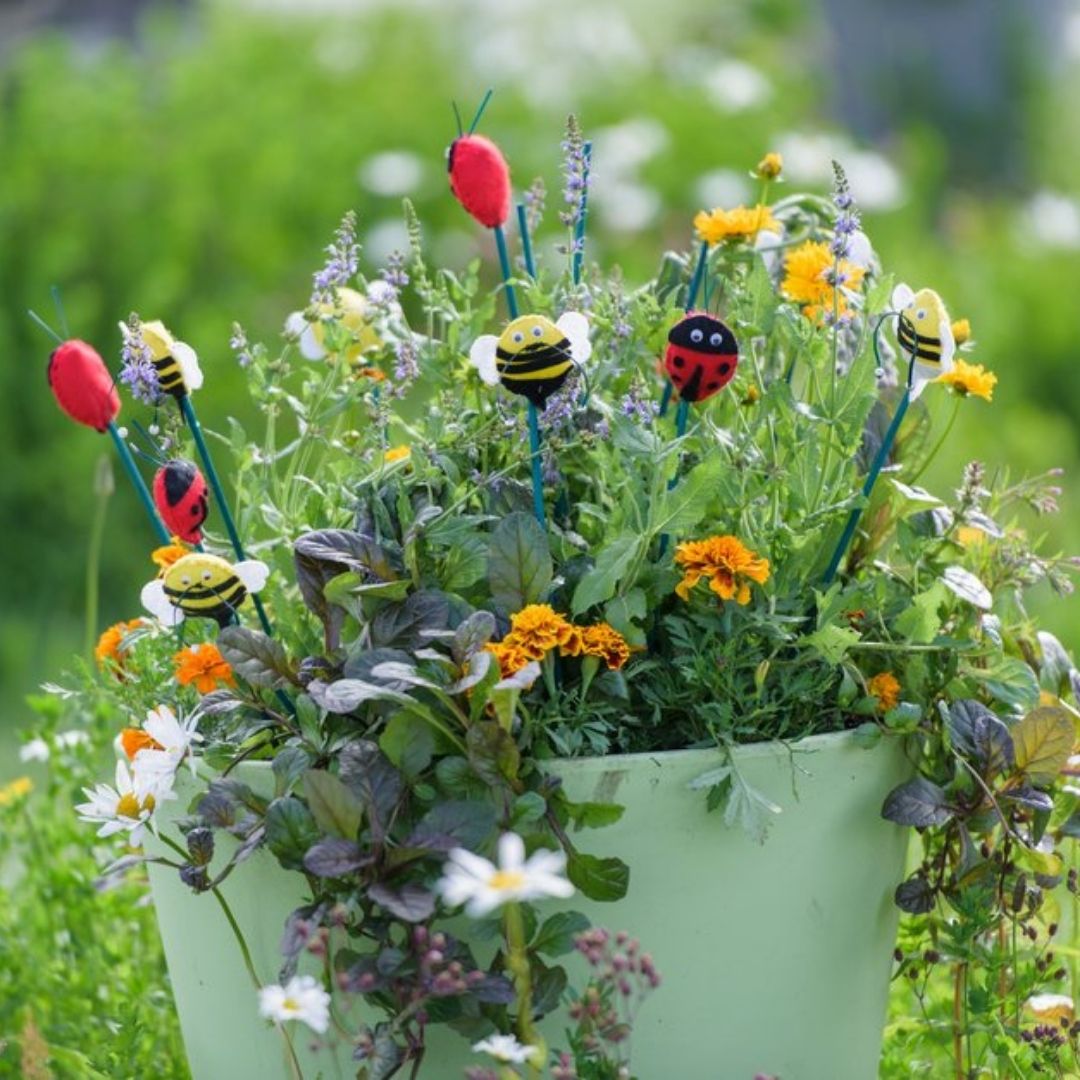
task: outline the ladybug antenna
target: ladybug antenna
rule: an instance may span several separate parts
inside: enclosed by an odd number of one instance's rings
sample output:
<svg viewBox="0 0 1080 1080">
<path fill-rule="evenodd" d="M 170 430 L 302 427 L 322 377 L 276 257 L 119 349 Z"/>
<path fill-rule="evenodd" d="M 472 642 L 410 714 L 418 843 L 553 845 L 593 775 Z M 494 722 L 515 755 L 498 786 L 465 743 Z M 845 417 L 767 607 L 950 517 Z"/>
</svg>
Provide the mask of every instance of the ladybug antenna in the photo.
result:
<svg viewBox="0 0 1080 1080">
<path fill-rule="evenodd" d="M 457 129 L 458 138 L 462 137 L 464 133 L 460 112 L 456 101 L 451 102 Z"/>
<path fill-rule="evenodd" d="M 33 321 L 59 344 L 63 344 L 64 340 L 44 319 L 31 309 L 26 312 Z"/>
<path fill-rule="evenodd" d="M 470 126 L 468 132 L 469 136 L 474 133 L 489 101 L 493 94 L 493 89 L 489 88 L 481 102 Z"/>
<path fill-rule="evenodd" d="M 68 323 L 62 301 L 59 287 L 55 284 L 50 287 L 50 291 L 59 322 L 60 327 L 62 332 L 66 338 L 70 336 Z"/>
</svg>

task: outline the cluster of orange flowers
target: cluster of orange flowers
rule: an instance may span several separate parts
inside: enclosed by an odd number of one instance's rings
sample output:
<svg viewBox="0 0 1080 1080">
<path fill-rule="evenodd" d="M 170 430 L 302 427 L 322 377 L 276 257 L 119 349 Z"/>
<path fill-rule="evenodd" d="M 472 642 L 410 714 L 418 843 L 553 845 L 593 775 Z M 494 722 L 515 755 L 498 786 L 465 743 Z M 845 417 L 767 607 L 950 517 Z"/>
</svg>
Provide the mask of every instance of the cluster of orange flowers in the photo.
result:
<svg viewBox="0 0 1080 1080">
<path fill-rule="evenodd" d="M 877 708 L 880 713 L 885 713 L 896 707 L 899 701 L 901 686 L 896 677 L 890 672 L 883 672 L 874 676 L 867 681 L 867 691 L 868 695 L 877 699 Z"/>
<path fill-rule="evenodd" d="M 173 657 L 177 682 L 182 686 L 193 684 L 200 695 L 215 691 L 218 685 L 235 686 L 235 680 L 231 667 L 213 643 L 200 643 L 177 652 Z"/>
<path fill-rule="evenodd" d="M 547 604 L 531 604 L 512 615 L 510 632 L 499 642 L 489 643 L 486 647 L 499 663 L 501 675 L 505 678 L 519 671 L 531 662 L 541 660 L 551 651 L 557 648 L 560 656 L 577 657 L 593 656 L 603 660 L 609 669 L 620 670 L 630 657 L 631 649 L 625 639 L 605 621 L 585 627 L 574 625 Z"/>
<path fill-rule="evenodd" d="M 750 582 L 763 584 L 769 579 L 770 562 L 749 549 L 735 535 L 712 536 L 703 540 L 680 543 L 676 549 L 675 562 L 682 567 L 684 575 L 674 590 L 682 600 L 689 600 L 691 590 L 704 578 L 708 579 L 710 589 L 724 601 L 733 599 L 740 605 L 748 604 L 751 597 Z"/>
<path fill-rule="evenodd" d="M 144 619 L 136 618 L 131 620 L 118 622 L 105 630 L 100 636 L 94 651 L 95 662 L 103 669 L 111 665 L 119 677 L 123 665 L 126 651 L 123 647 L 124 640 L 136 629 L 143 625 Z"/>
</svg>

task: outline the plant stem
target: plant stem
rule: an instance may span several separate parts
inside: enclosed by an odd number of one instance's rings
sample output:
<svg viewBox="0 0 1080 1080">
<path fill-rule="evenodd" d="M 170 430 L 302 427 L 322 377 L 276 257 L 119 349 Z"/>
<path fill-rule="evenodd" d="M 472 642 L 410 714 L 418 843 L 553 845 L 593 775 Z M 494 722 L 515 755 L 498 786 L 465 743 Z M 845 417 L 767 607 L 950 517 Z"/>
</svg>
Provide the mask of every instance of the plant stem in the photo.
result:
<svg viewBox="0 0 1080 1080">
<path fill-rule="evenodd" d="M 962 1058 L 963 1051 L 961 1018 L 962 1000 L 962 965 L 958 964 L 954 967 L 953 980 L 952 1041 L 952 1049 L 954 1064 L 955 1080 L 964 1080 L 964 1072 Z"/>
<path fill-rule="evenodd" d="M 588 189 L 591 161 L 592 145 L 591 141 L 585 141 L 583 145 L 583 160 L 582 180 L 583 184 L 574 234 L 574 247 L 572 265 L 572 279 L 575 286 L 580 283 L 583 263 L 587 208 Z"/>
<path fill-rule="evenodd" d="M 540 1066 L 536 1064 L 537 1059 L 542 1062 L 546 1056 L 544 1044 L 540 1035 L 535 1030 L 532 1019 L 531 969 L 526 946 L 524 923 L 520 907 L 516 902 L 506 904 L 504 912 L 504 925 L 507 947 L 507 966 L 513 977 L 517 1001 L 517 1023 L 519 1038 L 527 1045 L 537 1047 L 540 1051 L 530 1062 L 528 1067 L 530 1076 L 538 1078 L 541 1074 Z"/>
<path fill-rule="evenodd" d="M 504 284 L 508 311 L 511 319 L 516 319 L 519 313 L 517 303 L 516 294 L 511 279 L 512 273 L 504 228 L 500 225 L 493 228 Z"/>
<path fill-rule="evenodd" d="M 949 419 L 940 437 L 917 470 L 908 481 L 911 486 L 915 484 L 935 458 L 947 440 L 950 434 L 958 414 L 961 398 L 957 393 L 954 397 L 953 409 Z"/>
<path fill-rule="evenodd" d="M 88 661 L 92 661 L 98 622 L 100 560 L 108 500 L 114 489 L 114 484 L 109 459 L 105 454 L 98 459 L 95 469 L 94 490 L 96 499 L 86 563 L 85 626 L 85 650 Z"/>
<path fill-rule="evenodd" d="M 541 441 L 538 418 L 539 414 L 536 405 L 529 401 L 528 406 L 528 424 L 534 511 L 537 520 L 542 528 L 546 526 L 546 520 L 543 489 L 543 477 L 541 451 Z"/>
</svg>

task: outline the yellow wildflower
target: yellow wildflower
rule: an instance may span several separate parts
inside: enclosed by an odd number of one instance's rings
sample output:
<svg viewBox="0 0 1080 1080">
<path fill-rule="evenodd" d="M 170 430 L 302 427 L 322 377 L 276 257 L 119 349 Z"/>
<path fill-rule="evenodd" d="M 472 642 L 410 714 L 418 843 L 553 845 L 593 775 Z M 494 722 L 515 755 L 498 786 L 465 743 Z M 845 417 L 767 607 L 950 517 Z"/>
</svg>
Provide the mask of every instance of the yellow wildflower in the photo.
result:
<svg viewBox="0 0 1080 1080">
<path fill-rule="evenodd" d="M 877 699 L 877 711 L 885 714 L 897 705 L 901 688 L 900 683 L 892 673 L 884 672 L 870 678 L 867 683 L 867 691 L 869 695 Z"/>
<path fill-rule="evenodd" d="M 951 323 L 951 330 L 956 346 L 964 344 L 971 339 L 971 328 L 969 319 L 964 318 L 955 321 Z"/>
<path fill-rule="evenodd" d="M 171 544 L 154 549 L 151 553 L 151 559 L 159 568 L 162 573 L 180 559 L 190 553 L 189 549 L 179 541 L 179 537 L 173 536 Z"/>
<path fill-rule="evenodd" d="M 764 180 L 775 180 L 780 176 L 783 166 L 783 159 L 781 154 L 777 152 L 767 152 L 759 162 L 754 170 L 757 177 Z"/>
<path fill-rule="evenodd" d="M 683 568 L 684 575 L 674 591 L 684 600 L 688 600 L 690 592 L 702 578 L 708 578 L 711 590 L 724 600 L 735 599 L 740 606 L 749 603 L 751 595 L 749 580 L 762 585 L 769 577 L 769 561 L 750 550 L 734 535 L 711 537 L 703 540 L 680 543 L 676 549 L 675 562 Z"/>
<path fill-rule="evenodd" d="M 99 667 L 103 668 L 110 662 L 118 668 L 122 667 L 125 654 L 122 644 L 126 636 L 144 623 L 140 617 L 132 620 L 119 622 L 106 629 L 100 636 L 94 651 L 95 659 Z"/>
<path fill-rule="evenodd" d="M 0 807 L 10 806 L 28 795 L 33 790 L 33 783 L 29 778 L 24 776 L 0 787 Z"/>
<path fill-rule="evenodd" d="M 966 548 L 984 543 L 987 539 L 987 535 L 985 531 L 975 526 L 965 525 L 957 527 L 956 534 L 956 538 L 959 543 Z"/>
<path fill-rule="evenodd" d="M 756 384 L 751 383 L 747 387 L 743 397 L 739 403 L 745 406 L 751 406 L 760 400 L 761 392 Z"/>
<path fill-rule="evenodd" d="M 780 288 L 785 298 L 801 303 L 806 317 L 815 321 L 825 313 L 846 313 L 847 303 L 844 290 L 860 288 L 865 270 L 846 259 L 837 260 L 825 242 L 807 241 L 788 252 L 784 261 L 784 277 Z M 834 277 L 838 277 L 841 289 L 834 288 Z"/>
<path fill-rule="evenodd" d="M 728 211 L 718 208 L 711 211 L 701 211 L 694 217 L 694 225 L 701 240 L 713 245 L 731 238 L 747 238 L 752 239 L 761 231 L 781 232 L 781 225 L 773 216 L 770 207 L 760 204 L 752 208 L 740 206 Z"/>
<path fill-rule="evenodd" d="M 410 458 L 411 454 L 411 448 L 407 445 L 400 445 L 389 449 L 385 452 L 384 457 L 385 463 L 390 464 Z"/>
<path fill-rule="evenodd" d="M 953 369 L 938 377 L 936 381 L 949 386 L 954 392 L 963 397 L 971 395 L 980 397 L 988 401 L 992 401 L 993 391 L 998 380 L 996 375 L 979 364 L 970 364 L 956 358 Z"/>
</svg>

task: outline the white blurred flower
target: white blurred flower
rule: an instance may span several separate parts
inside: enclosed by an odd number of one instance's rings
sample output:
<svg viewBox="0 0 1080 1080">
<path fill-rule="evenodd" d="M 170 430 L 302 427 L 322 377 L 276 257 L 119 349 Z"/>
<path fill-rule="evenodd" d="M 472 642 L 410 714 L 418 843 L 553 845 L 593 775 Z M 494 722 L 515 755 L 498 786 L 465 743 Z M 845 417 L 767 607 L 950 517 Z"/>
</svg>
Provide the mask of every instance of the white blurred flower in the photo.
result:
<svg viewBox="0 0 1080 1080">
<path fill-rule="evenodd" d="M 25 762 L 37 761 L 44 762 L 48 760 L 50 755 L 50 749 L 48 743 L 40 737 L 36 737 L 23 745 L 20 749 L 19 754 L 20 761 Z"/>
<path fill-rule="evenodd" d="M 86 744 L 89 738 L 86 732 L 75 729 L 59 733 L 55 736 L 55 743 L 59 749 L 72 749 L 78 746 Z"/>
<path fill-rule="evenodd" d="M 1065 1018 L 1071 1019 L 1074 1012 L 1074 1003 L 1072 998 L 1062 994 L 1044 993 L 1029 997 L 1025 1003 L 1026 1008 L 1039 1019 L 1052 1020 L 1059 1020 Z"/>
<path fill-rule="evenodd" d="M 1052 248 L 1071 249 L 1080 248 L 1080 207 L 1075 200 L 1063 194 L 1047 190 L 1038 191 L 1028 202 L 1023 213 L 1023 227 L 1026 234 L 1039 245 Z"/>
<path fill-rule="evenodd" d="M 870 269 L 874 256 L 873 249 L 869 238 L 863 230 L 856 230 L 849 238 L 846 258 L 851 262 L 864 269 Z"/>
<path fill-rule="evenodd" d="M 650 117 L 634 117 L 617 124 L 599 128 L 591 134 L 594 161 L 602 163 L 602 171 L 608 175 L 617 177 L 636 172 L 640 167 L 665 150 L 671 139 L 664 125 Z"/>
<path fill-rule="evenodd" d="M 374 224 L 367 232 L 364 239 L 364 248 L 367 258 L 377 265 L 385 263 L 390 255 L 398 251 L 407 251 L 409 247 L 409 239 L 407 229 L 403 221 L 398 218 L 387 218 Z"/>
<path fill-rule="evenodd" d="M 100 783 L 92 789 L 83 789 L 89 801 L 75 807 L 81 821 L 100 825 L 97 836 L 105 837 L 124 831 L 130 832 L 130 842 L 134 847 L 141 844 L 145 826 L 152 823 L 152 816 L 158 803 L 176 797 L 170 789 L 160 787 L 151 791 L 144 782 L 131 774 L 123 760 L 117 760 L 114 787 Z"/>
<path fill-rule="evenodd" d="M 757 68 L 747 62 L 736 59 L 729 59 L 719 62 L 706 76 L 704 82 L 705 91 L 713 104 L 727 112 L 737 112 L 763 104 L 772 95 L 772 85 L 766 76 Z"/>
<path fill-rule="evenodd" d="M 541 1056 L 541 1050 L 537 1047 L 520 1043 L 513 1035 L 506 1035 L 496 1034 L 483 1039 L 472 1046 L 473 1051 L 477 1053 L 485 1053 L 500 1063 L 509 1064 L 525 1064 Z"/>
<path fill-rule="evenodd" d="M 852 191 L 860 208 L 869 211 L 887 211 L 900 205 L 905 197 L 902 179 L 896 167 L 882 155 L 874 151 L 847 151 L 842 160 Z"/>
<path fill-rule="evenodd" d="M 361 184 L 374 194 L 387 197 L 408 195 L 415 191 L 423 178 L 423 164 L 418 156 L 410 151 L 400 150 L 390 150 L 373 155 L 358 169 L 358 178 Z"/>
<path fill-rule="evenodd" d="M 785 176 L 794 183 L 805 185 L 831 184 L 833 177 L 832 161 L 837 160 L 843 165 L 853 195 L 861 209 L 872 211 L 887 211 L 901 204 L 905 197 L 902 179 L 898 171 L 887 158 L 875 151 L 856 149 L 848 139 L 837 134 L 819 133 L 787 132 L 774 139 L 775 149 L 783 156 Z"/>
<path fill-rule="evenodd" d="M 641 230 L 653 222 L 661 207 L 660 195 L 653 189 L 637 182 L 627 181 L 607 182 L 602 176 L 594 186 L 594 203 L 598 215 L 604 225 L 611 230 L 621 232 L 633 232 Z"/>
<path fill-rule="evenodd" d="M 574 886 L 563 876 L 566 860 L 564 852 L 539 849 L 526 861 L 524 842 L 517 833 L 507 832 L 500 837 L 498 844 L 498 866 L 462 847 L 451 851 L 438 888 L 446 902 L 451 906 L 466 905 L 466 913 L 473 917 L 482 917 L 508 902 L 540 899 L 548 897 L 567 898 L 574 894 Z"/>
<path fill-rule="evenodd" d="M 746 203 L 751 198 L 749 182 L 745 174 L 732 169 L 717 169 L 703 174 L 697 181 L 695 187 L 695 203 L 702 207 L 732 207 Z"/>
<path fill-rule="evenodd" d="M 330 996 L 311 975 L 296 975 L 283 986 L 274 984 L 263 987 L 259 990 L 259 1011 L 261 1016 L 276 1023 L 298 1020 L 320 1034 L 327 1032 L 330 1020 Z"/>
<path fill-rule="evenodd" d="M 782 247 L 783 239 L 782 235 L 771 230 L 761 230 L 755 238 L 754 247 L 761 255 L 767 269 L 771 275 L 779 270 L 782 256 Z"/>
</svg>

